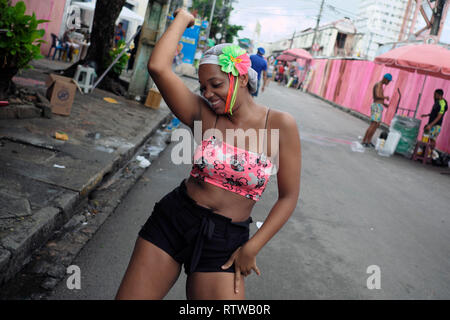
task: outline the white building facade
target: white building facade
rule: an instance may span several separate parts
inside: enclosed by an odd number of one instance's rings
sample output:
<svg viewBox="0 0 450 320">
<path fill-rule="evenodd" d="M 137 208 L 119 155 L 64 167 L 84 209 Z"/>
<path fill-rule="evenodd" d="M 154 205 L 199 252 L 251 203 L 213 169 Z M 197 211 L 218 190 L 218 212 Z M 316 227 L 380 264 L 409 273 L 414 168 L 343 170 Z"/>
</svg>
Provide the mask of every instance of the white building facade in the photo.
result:
<svg viewBox="0 0 450 320">
<path fill-rule="evenodd" d="M 315 42 L 318 46 L 316 51 L 312 51 L 314 56 L 327 57 L 356 57 L 355 48 L 356 44 L 360 42 L 361 35 L 357 32 L 356 27 L 352 21 L 348 19 L 342 19 L 319 27 L 317 33 Z M 284 39 L 271 43 L 261 43 L 261 46 L 265 47 L 266 51 L 276 54 L 290 48 L 299 48 L 311 51 L 313 44 L 313 40 L 315 32 L 313 28 L 311 28 L 295 33 L 291 39 Z"/>
<path fill-rule="evenodd" d="M 350 19 L 341 19 L 320 27 L 317 32 L 316 41 L 315 41 L 318 46 L 316 51 L 313 51 L 313 55 L 325 57 L 352 57 L 354 54 L 354 47 L 359 38 L 356 27 Z M 298 36 L 296 36 L 293 41 L 293 48 L 301 48 L 310 51 L 313 45 L 314 29 L 303 30 Z"/>
<path fill-rule="evenodd" d="M 127 0 L 125 6 L 142 18 L 144 19 L 148 4 L 148 0 Z M 127 23 L 126 41 L 128 41 L 136 32 L 138 27 L 142 25 L 144 23 L 143 22 L 132 20 L 121 19 L 122 24 L 123 22 Z"/>
<path fill-rule="evenodd" d="M 408 2 L 408 0 L 361 0 L 359 11 L 359 19 L 355 22 L 359 33 L 363 34 L 355 49 L 357 56 L 371 60 L 375 59 L 379 47 L 384 44 L 398 41 Z M 410 18 L 405 25 L 408 30 L 412 19 Z M 413 1 L 413 5 L 416 3 Z"/>
</svg>

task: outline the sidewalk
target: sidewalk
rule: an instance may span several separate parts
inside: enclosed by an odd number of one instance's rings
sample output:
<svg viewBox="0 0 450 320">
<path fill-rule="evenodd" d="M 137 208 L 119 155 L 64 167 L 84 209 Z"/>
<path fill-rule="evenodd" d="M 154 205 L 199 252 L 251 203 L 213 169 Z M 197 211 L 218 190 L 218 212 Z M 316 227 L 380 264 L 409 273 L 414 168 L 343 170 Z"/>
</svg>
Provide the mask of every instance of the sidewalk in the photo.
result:
<svg viewBox="0 0 450 320">
<path fill-rule="evenodd" d="M 0 287 L 16 274 L 30 261 L 32 253 L 48 241 L 54 232 L 66 224 L 74 214 L 75 210 L 102 181 L 111 176 L 132 159 L 141 146 L 165 123 L 169 121 L 173 116 L 163 100 L 158 110 L 154 110 L 134 101 L 128 100 L 108 92 L 96 89 L 93 93 L 86 95 L 77 91 L 70 116 L 66 117 L 53 114 L 52 118 L 12 119 L 0 120 Z M 36 69 L 17 76 L 14 81 L 19 85 L 31 87 L 45 95 L 45 73 L 66 67 L 60 62 L 43 59 L 34 63 Z M 68 135 L 69 141 L 61 141 L 53 138 L 55 131 L 62 131 Z M 191 90 L 198 89 L 198 82 L 192 79 L 183 77 L 184 81 Z M 105 102 L 104 97 L 114 98 L 118 104 Z"/>
</svg>

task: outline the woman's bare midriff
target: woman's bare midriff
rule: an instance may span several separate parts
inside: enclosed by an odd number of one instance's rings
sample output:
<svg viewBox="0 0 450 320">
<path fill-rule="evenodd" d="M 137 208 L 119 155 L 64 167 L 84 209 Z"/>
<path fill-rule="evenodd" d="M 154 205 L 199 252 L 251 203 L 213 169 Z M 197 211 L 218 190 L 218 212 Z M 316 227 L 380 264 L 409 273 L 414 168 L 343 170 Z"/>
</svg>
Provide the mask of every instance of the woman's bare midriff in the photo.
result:
<svg viewBox="0 0 450 320">
<path fill-rule="evenodd" d="M 250 217 L 255 201 L 246 198 L 240 195 L 205 182 L 199 180 L 191 176 L 185 181 L 188 196 L 192 198 L 199 205 L 211 209 L 216 213 L 232 219 L 233 222 L 238 222 L 245 221 Z"/>
</svg>

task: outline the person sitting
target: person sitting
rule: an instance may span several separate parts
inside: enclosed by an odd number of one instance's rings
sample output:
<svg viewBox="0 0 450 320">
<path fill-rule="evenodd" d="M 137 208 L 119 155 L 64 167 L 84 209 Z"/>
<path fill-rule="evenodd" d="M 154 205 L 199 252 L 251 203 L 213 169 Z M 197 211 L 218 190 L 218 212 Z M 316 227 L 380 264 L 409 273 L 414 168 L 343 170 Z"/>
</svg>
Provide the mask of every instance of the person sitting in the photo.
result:
<svg viewBox="0 0 450 320">
<path fill-rule="evenodd" d="M 64 34 L 62 39 L 63 45 L 66 49 L 69 48 L 68 51 L 68 55 L 65 60 L 72 61 L 73 57 L 73 54 L 74 50 L 79 48 L 81 46 L 75 42 L 73 34 L 75 30 L 75 28 L 71 28 L 66 30 Z"/>
</svg>

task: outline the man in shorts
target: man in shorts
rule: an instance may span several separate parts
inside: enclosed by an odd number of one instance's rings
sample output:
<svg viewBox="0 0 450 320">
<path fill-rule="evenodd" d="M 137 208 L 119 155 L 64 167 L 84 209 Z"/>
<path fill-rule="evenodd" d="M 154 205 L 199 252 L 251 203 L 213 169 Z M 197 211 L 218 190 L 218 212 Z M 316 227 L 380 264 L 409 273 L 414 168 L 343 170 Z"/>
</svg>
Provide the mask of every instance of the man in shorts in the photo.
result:
<svg viewBox="0 0 450 320">
<path fill-rule="evenodd" d="M 436 141 L 439 134 L 441 130 L 442 123 L 444 115 L 448 109 L 448 105 L 447 101 L 443 97 L 444 93 L 442 89 L 437 89 L 434 93 L 434 100 L 435 102 L 433 106 L 430 114 L 424 114 L 420 117 L 429 117 L 428 124 L 424 128 L 424 132 L 428 132 L 430 136 L 430 143 L 431 153 L 433 153 L 436 145 Z"/>
<path fill-rule="evenodd" d="M 389 97 L 385 96 L 383 90 L 383 85 L 388 85 L 392 80 L 392 75 L 388 73 L 383 76 L 383 79 L 375 84 L 373 88 L 373 102 L 371 106 L 371 122 L 368 128 L 362 141 L 362 145 L 365 147 L 375 147 L 371 141 L 374 134 L 381 123 L 384 106 L 387 108 L 389 106 L 383 101 L 388 100 L 389 102 Z"/>
</svg>

